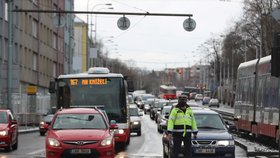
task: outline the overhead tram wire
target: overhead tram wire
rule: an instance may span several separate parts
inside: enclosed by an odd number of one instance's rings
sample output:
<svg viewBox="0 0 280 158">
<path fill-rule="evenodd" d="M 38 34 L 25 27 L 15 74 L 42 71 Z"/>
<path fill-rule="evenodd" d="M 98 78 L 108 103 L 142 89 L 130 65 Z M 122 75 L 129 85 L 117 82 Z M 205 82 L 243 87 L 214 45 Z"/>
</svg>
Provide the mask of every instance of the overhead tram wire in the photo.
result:
<svg viewBox="0 0 280 158">
<path fill-rule="evenodd" d="M 121 4 L 125 6 L 127 6 L 131 8 L 136 9 L 140 11 L 142 11 L 148 13 L 148 11 L 138 8 L 134 6 L 129 5 L 125 3 L 117 1 L 118 0 L 111 0 L 114 2 Z"/>
</svg>

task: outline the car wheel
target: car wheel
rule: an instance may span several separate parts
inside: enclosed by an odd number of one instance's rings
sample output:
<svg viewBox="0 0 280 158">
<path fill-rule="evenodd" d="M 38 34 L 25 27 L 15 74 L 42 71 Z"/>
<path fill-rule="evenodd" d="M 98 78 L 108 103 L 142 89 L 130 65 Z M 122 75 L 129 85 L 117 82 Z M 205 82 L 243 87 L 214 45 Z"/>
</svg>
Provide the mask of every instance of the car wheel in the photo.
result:
<svg viewBox="0 0 280 158">
<path fill-rule="evenodd" d="M 16 139 L 16 142 L 13 146 L 12 144 L 12 149 L 15 150 L 18 148 L 18 136 Z"/>
<path fill-rule="evenodd" d="M 45 134 L 45 132 L 40 132 L 40 136 L 44 136 Z"/>
</svg>

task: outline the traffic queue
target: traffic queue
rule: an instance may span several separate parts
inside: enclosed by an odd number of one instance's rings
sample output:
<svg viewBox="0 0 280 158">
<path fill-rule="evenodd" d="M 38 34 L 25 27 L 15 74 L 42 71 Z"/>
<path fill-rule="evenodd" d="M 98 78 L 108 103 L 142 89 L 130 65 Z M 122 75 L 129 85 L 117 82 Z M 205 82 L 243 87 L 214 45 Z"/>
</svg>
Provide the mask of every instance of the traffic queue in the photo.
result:
<svg viewBox="0 0 280 158">
<path fill-rule="evenodd" d="M 199 97 L 194 96 L 193 99 L 189 99 L 187 103 L 193 111 L 197 126 L 198 132 L 196 137 L 191 140 L 192 149 L 191 151 L 192 157 L 220 157 L 235 158 L 235 144 L 233 136 L 228 131 L 234 130 L 234 126 L 223 120 L 223 118 L 216 112 L 208 108 L 214 106 L 219 107 L 214 98 L 206 97 L 208 101 L 207 103 L 200 94 L 195 94 Z M 168 134 L 167 125 L 170 118 L 170 112 L 178 103 L 177 99 L 168 100 L 164 99 L 160 99 L 155 97 L 155 98 L 144 101 L 139 101 L 139 99 L 134 103 L 136 104 L 140 102 L 145 105 L 137 107 L 143 107 L 145 114 L 150 116 L 151 120 L 154 120 L 157 126 L 157 131 L 162 134 L 163 156 L 165 158 L 171 158 L 174 146 L 173 137 Z M 182 143 L 179 155 L 184 157 L 184 143 Z M 212 100 L 213 104 L 209 101 Z"/>
</svg>

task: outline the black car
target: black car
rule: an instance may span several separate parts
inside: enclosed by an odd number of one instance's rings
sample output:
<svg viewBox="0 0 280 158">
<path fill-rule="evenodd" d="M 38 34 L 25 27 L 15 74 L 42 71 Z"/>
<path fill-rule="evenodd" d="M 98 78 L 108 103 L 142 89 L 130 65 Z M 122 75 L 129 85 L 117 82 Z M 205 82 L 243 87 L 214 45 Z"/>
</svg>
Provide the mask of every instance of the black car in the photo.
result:
<svg viewBox="0 0 280 158">
<path fill-rule="evenodd" d="M 156 120 L 157 111 L 162 109 L 166 103 L 169 101 L 164 99 L 158 99 L 160 100 L 156 100 L 152 106 L 152 108 L 150 110 L 150 117 L 152 120 Z"/>
<path fill-rule="evenodd" d="M 194 115 L 196 120 L 198 131 L 197 139 L 192 139 L 192 153 L 193 157 L 207 158 L 222 157 L 231 158 L 235 158 L 235 145 L 233 136 L 227 131 L 231 130 L 233 127 L 226 124 L 218 113 L 214 111 L 209 109 L 197 108 L 193 108 Z M 163 148 L 163 158 L 167 158 L 171 156 L 173 146 L 172 137 L 168 137 L 165 131 L 162 138 Z"/>
</svg>

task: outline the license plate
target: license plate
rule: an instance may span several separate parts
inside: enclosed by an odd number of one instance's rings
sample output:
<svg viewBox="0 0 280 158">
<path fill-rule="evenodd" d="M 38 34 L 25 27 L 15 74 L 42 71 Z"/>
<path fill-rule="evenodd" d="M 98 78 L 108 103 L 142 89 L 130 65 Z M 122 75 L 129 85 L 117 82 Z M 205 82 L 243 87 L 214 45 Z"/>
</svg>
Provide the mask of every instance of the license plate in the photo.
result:
<svg viewBox="0 0 280 158">
<path fill-rule="evenodd" d="M 204 154 L 202 153 L 210 154 L 208 153 L 213 154 L 215 153 L 215 149 L 213 148 L 197 148 L 196 150 L 195 148 L 195 153 L 201 153 Z"/>
<path fill-rule="evenodd" d="M 90 154 L 91 152 L 91 150 L 89 149 L 72 149 L 71 152 L 71 154 Z"/>
</svg>

